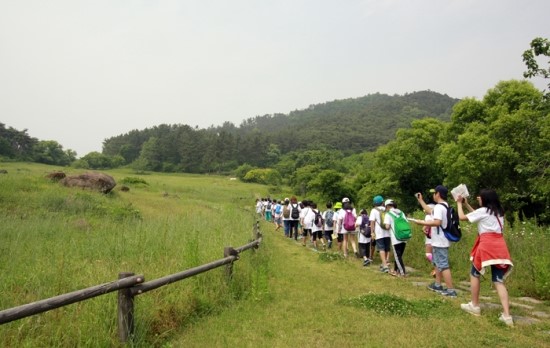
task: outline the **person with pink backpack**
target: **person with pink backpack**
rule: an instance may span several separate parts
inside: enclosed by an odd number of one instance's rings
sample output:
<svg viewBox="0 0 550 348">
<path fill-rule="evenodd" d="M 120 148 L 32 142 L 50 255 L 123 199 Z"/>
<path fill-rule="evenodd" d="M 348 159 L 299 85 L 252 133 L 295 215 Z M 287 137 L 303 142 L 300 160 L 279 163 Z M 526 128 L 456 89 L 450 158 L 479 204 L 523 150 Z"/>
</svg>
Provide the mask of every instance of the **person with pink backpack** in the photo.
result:
<svg viewBox="0 0 550 348">
<path fill-rule="evenodd" d="M 343 246 L 342 246 L 344 257 L 348 257 L 348 245 L 351 241 L 351 246 L 353 251 L 356 256 L 358 256 L 357 243 L 357 239 L 356 224 L 357 214 L 355 209 L 350 202 L 349 198 L 346 197 L 342 199 L 342 208 L 339 212 L 338 217 L 338 230 L 343 236 Z"/>
</svg>

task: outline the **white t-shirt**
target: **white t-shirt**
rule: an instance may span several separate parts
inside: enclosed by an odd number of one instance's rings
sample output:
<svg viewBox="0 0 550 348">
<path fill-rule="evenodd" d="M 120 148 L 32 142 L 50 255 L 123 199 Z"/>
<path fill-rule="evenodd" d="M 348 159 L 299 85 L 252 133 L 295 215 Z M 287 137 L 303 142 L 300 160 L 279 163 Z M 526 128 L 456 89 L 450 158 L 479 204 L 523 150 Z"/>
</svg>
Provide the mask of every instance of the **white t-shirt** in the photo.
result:
<svg viewBox="0 0 550 348">
<path fill-rule="evenodd" d="M 440 220 L 442 224 L 438 227 L 434 226 L 431 233 L 432 246 L 435 247 L 446 248 L 450 246 L 450 242 L 445 236 L 442 227 L 447 226 L 447 206 L 446 208 L 447 203 L 441 204 L 437 203 L 434 207 L 432 211 L 432 216 L 433 220 Z"/>
<path fill-rule="evenodd" d="M 310 207 L 306 207 L 300 211 L 300 218 L 302 222 L 302 228 L 305 229 L 312 229 L 313 221 L 315 215 L 313 211 Z"/>
<path fill-rule="evenodd" d="M 333 225 L 332 226 L 328 226 L 327 223 L 327 214 L 329 211 L 327 210 L 322 213 L 323 218 L 325 222 L 324 229 L 326 231 L 332 231 L 335 229 L 335 225 L 337 222 L 337 218 L 338 214 L 335 212 L 331 210 L 332 214 Z"/>
<path fill-rule="evenodd" d="M 370 237 L 368 238 L 366 237 L 361 233 L 359 233 L 359 243 L 363 243 L 364 244 L 372 242 Z M 356 224 L 357 229 L 360 232 L 360 227 L 362 223 L 363 219 L 363 217 L 364 216 L 360 215 L 357 217 Z"/>
<path fill-rule="evenodd" d="M 352 233 L 355 231 L 348 231 L 343 227 L 345 215 L 346 215 L 346 210 L 342 209 L 341 208 L 338 212 L 338 225 L 340 228 L 339 232 L 338 233 L 342 234 L 346 234 L 352 232 Z M 355 208 L 353 208 L 352 211 L 353 216 L 356 218 L 357 218 L 357 216 Z"/>
<path fill-rule="evenodd" d="M 375 221 L 375 231 L 374 229 L 375 237 L 376 239 L 380 239 L 386 237 L 390 237 L 390 232 L 382 227 L 383 223 L 381 215 L 382 214 L 380 213 L 385 211 L 385 207 L 379 206 L 380 207 L 375 207 L 371 210 L 369 218 L 371 221 Z"/>
<path fill-rule="evenodd" d="M 258 201 L 256 204 L 256 213 L 260 213 L 262 212 L 262 208 L 263 204 L 262 201 Z"/>
<path fill-rule="evenodd" d="M 473 223 L 478 222 L 478 234 L 493 232 L 502 233 L 502 228 L 500 228 L 504 226 L 504 217 L 498 217 L 498 218 L 494 215 L 490 214 L 489 210 L 485 207 L 482 207 L 466 215 L 469 221 Z"/>
<path fill-rule="evenodd" d="M 394 232 L 394 220 L 392 216 L 388 213 L 386 213 L 385 216 L 384 221 L 384 225 L 390 225 L 391 227 L 389 231 L 392 244 L 393 245 L 399 244 L 402 243 L 406 243 L 406 241 L 400 241 L 396 239 Z M 398 215 L 402 214 L 400 210 L 395 208 L 391 208 L 390 211 L 391 212 L 398 216 Z"/>
</svg>

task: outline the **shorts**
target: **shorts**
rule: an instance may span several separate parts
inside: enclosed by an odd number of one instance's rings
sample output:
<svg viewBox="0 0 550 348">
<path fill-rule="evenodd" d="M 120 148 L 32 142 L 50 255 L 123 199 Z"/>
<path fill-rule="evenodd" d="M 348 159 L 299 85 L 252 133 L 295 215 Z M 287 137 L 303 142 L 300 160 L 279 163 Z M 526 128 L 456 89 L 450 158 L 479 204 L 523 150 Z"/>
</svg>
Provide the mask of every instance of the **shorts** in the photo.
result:
<svg viewBox="0 0 550 348">
<path fill-rule="evenodd" d="M 498 267 L 498 265 L 491 265 L 492 282 L 499 283 L 503 283 L 504 281 L 504 277 L 508 269 L 507 267 L 503 268 L 502 267 Z M 475 277 L 478 278 L 480 277 L 481 273 L 472 265 L 470 274 Z"/>
<path fill-rule="evenodd" d="M 389 252 L 391 249 L 391 238 L 389 237 L 384 237 L 382 238 L 376 239 L 376 248 L 378 251 L 382 251 Z"/>
<path fill-rule="evenodd" d="M 341 243 L 342 241 L 343 243 L 343 239 L 344 235 L 340 233 L 338 233 L 337 236 L 337 241 Z"/>
<path fill-rule="evenodd" d="M 358 243 L 360 255 L 361 257 L 365 257 L 370 258 L 371 248 L 371 244 L 370 242 L 368 243 Z"/>
<path fill-rule="evenodd" d="M 434 247 L 433 248 L 432 253 L 432 257 L 433 263 L 438 269 L 440 272 L 450 268 L 449 263 L 448 248 Z"/>
<path fill-rule="evenodd" d="M 316 231 L 311 233 L 312 235 L 312 240 L 315 241 L 318 239 L 322 239 L 323 237 L 323 231 L 319 230 L 320 231 Z"/>
<path fill-rule="evenodd" d="M 303 237 L 307 237 L 309 233 L 310 236 L 312 234 L 311 229 L 303 229 L 302 235 Z"/>
</svg>

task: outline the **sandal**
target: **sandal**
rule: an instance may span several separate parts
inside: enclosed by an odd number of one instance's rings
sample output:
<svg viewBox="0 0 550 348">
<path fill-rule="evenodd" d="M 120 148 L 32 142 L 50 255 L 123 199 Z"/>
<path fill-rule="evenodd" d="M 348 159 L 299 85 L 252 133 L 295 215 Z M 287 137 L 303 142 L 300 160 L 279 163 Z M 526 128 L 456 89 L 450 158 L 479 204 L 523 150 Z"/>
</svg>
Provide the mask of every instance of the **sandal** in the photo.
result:
<svg viewBox="0 0 550 348">
<path fill-rule="evenodd" d="M 398 273 L 396 271 L 392 270 L 391 270 L 387 273 L 389 273 L 389 275 L 397 277 L 398 275 Z"/>
</svg>

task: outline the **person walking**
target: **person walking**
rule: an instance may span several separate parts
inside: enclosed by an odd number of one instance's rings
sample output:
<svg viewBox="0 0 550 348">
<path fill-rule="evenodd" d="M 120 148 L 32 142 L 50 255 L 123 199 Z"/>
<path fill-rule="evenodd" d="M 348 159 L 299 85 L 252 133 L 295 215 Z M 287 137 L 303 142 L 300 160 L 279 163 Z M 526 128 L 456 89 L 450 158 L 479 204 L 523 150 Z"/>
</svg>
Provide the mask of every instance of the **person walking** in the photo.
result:
<svg viewBox="0 0 550 348">
<path fill-rule="evenodd" d="M 275 231 L 279 230 L 282 226 L 283 210 L 282 202 L 277 200 L 276 199 L 273 212 L 275 228 Z"/>
<path fill-rule="evenodd" d="M 338 219 L 340 212 L 342 208 L 342 203 L 337 201 L 334 205 L 334 211 L 335 209 L 334 216 L 334 222 L 337 239 L 337 247 L 339 252 L 342 252 L 343 235 L 340 230 L 338 224 Z"/>
<path fill-rule="evenodd" d="M 371 242 L 372 232 L 370 224 L 369 217 L 366 210 L 362 208 L 356 222 L 356 226 L 359 230 L 359 238 L 358 242 L 360 255 L 363 259 L 363 266 L 368 266 L 372 262 L 371 257 Z"/>
<path fill-rule="evenodd" d="M 335 218 L 335 213 L 332 209 L 333 206 L 332 202 L 327 202 L 326 206 L 327 210 L 323 212 L 322 216 L 324 221 L 324 236 L 326 241 L 327 239 L 328 249 L 332 249 L 333 239 L 334 224 Z"/>
<path fill-rule="evenodd" d="M 398 240 L 395 235 L 395 223 L 394 218 L 398 218 L 403 212 L 397 208 L 397 204 L 393 200 L 389 199 L 385 201 L 385 206 L 386 212 L 384 220 L 384 227 L 390 231 L 390 237 L 394 253 L 394 257 L 395 261 L 394 269 L 389 271 L 390 275 L 403 277 L 406 276 L 406 271 L 405 266 L 403 260 L 403 256 L 406 246 L 406 242 Z"/>
<path fill-rule="evenodd" d="M 459 220 L 477 224 L 478 234 L 470 255 L 472 263 L 470 274 L 471 300 L 468 304 L 461 304 L 461 309 L 476 316 L 480 315 L 479 297 L 480 293 L 480 275 L 484 273 L 484 267 L 491 267 L 492 280 L 504 310 L 498 319 L 509 326 L 513 326 L 513 320 L 509 310 L 509 298 L 507 288 L 503 282 L 512 269 L 513 265 L 503 234 L 504 226 L 504 212 L 497 193 L 490 189 L 482 189 L 477 199 L 479 208 L 475 210 L 470 206 L 467 200 L 459 195 L 456 199 Z M 467 208 L 469 214 L 464 214 L 463 205 Z"/>
<path fill-rule="evenodd" d="M 282 205 L 282 216 L 284 232 L 285 237 L 290 238 L 291 238 L 291 221 L 290 223 L 291 217 L 291 212 L 290 199 L 286 197 Z"/>
<path fill-rule="evenodd" d="M 373 207 L 370 213 L 369 218 L 371 225 L 371 229 L 374 233 L 375 243 L 381 259 L 380 271 L 384 273 L 389 273 L 389 261 L 391 246 L 390 232 L 383 225 L 385 211 L 384 200 L 381 195 L 378 195 L 373 198 Z"/>
<path fill-rule="evenodd" d="M 432 253 L 433 262 L 436 267 L 435 282 L 429 285 L 428 289 L 447 297 L 456 298 L 457 294 L 454 288 L 452 278 L 449 262 L 449 251 L 450 243 L 443 233 L 442 228 L 448 224 L 447 217 L 447 210 L 449 207 L 447 200 L 448 189 L 442 185 L 437 185 L 434 189 L 430 190 L 433 196 L 433 201 L 436 203 L 432 209 L 426 204 L 421 193 L 416 194 L 417 200 L 425 212 L 429 212 L 433 217 L 432 221 L 418 220 L 414 223 L 425 226 L 431 226 Z M 447 289 L 444 289 L 440 282 L 443 278 Z"/>
<path fill-rule="evenodd" d="M 425 237 L 425 255 L 428 262 L 433 265 L 433 254 L 431 238 L 431 226 L 423 226 L 423 230 Z M 432 215 L 428 212 L 424 211 L 425 215 L 424 220 L 427 221 L 433 221 Z M 435 266 L 430 273 L 431 277 L 435 277 L 436 271 Z M 426 205 L 431 209 L 433 209 L 434 205 L 435 204 L 430 203 Z"/>
<path fill-rule="evenodd" d="M 322 216 L 321 212 L 317 208 L 317 204 L 314 202 L 310 202 L 310 207 L 313 213 L 313 218 L 311 231 L 312 237 L 312 241 L 314 249 L 318 251 L 318 245 L 317 241 L 318 239 L 321 243 L 324 251 L 326 248 L 326 244 L 323 235 L 324 222 Z"/>
<path fill-rule="evenodd" d="M 342 208 L 339 212 L 338 219 L 338 229 L 343 236 L 343 243 L 342 248 L 344 257 L 348 257 L 348 244 L 351 242 L 352 249 L 355 255 L 358 256 L 357 245 L 356 230 L 355 223 L 357 218 L 357 214 L 355 209 L 350 202 L 349 198 L 346 197 L 342 199 Z M 353 223 L 347 226 L 347 219 L 353 219 Z"/>
<path fill-rule="evenodd" d="M 313 211 L 308 200 L 304 200 L 300 203 L 303 205 L 300 214 L 300 224 L 302 228 L 302 245 L 306 247 L 307 239 L 308 235 L 312 237 L 312 231 L 314 215 Z"/>
<path fill-rule="evenodd" d="M 294 237 L 294 238 L 297 242 L 298 236 L 298 228 L 300 217 L 300 213 L 301 209 L 296 197 L 292 196 L 290 200 L 289 207 L 289 213 L 290 211 L 289 220 L 289 236 L 290 238 Z"/>
</svg>

